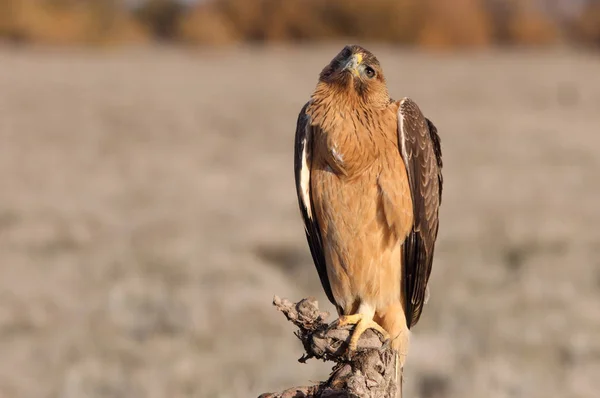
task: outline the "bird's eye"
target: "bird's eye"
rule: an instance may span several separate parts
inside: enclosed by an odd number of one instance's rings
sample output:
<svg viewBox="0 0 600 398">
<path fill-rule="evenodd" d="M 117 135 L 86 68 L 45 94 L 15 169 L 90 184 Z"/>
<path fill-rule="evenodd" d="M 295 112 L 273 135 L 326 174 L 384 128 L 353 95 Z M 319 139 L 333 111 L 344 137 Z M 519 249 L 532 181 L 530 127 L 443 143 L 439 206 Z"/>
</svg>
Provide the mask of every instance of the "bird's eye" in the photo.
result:
<svg viewBox="0 0 600 398">
<path fill-rule="evenodd" d="M 372 78 L 375 77 L 376 73 L 374 69 L 372 67 L 368 66 L 365 69 L 365 73 L 368 78 Z"/>
</svg>

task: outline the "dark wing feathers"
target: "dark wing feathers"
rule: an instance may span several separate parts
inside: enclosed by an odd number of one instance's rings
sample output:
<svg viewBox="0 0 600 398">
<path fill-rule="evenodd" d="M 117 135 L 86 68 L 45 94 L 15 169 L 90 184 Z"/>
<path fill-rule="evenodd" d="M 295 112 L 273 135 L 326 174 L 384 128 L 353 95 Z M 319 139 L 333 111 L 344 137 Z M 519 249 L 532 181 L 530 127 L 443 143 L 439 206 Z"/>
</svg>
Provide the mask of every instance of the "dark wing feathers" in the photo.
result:
<svg viewBox="0 0 600 398">
<path fill-rule="evenodd" d="M 427 125 L 429 129 L 435 155 L 438 167 L 439 194 L 439 204 L 441 204 L 442 198 L 443 175 L 441 171 L 443 167 L 440 136 L 439 138 L 437 129 L 433 123 L 428 119 L 426 118 Z"/>
<path fill-rule="evenodd" d="M 302 109 L 298 117 L 295 139 L 294 164 L 296 186 L 299 205 L 305 228 L 306 237 L 308 242 L 311 254 L 324 290 L 330 302 L 336 305 L 331 289 L 327 274 L 325 259 L 319 226 L 313 210 L 314 208 L 310 188 L 311 159 L 312 151 L 312 128 L 310 125 L 310 119 L 306 112 L 309 102 Z"/>
<path fill-rule="evenodd" d="M 435 242 L 438 230 L 438 210 L 441 202 L 442 184 L 442 164 L 440 140 L 435 127 L 432 122 L 425 118 L 416 104 L 411 100 L 406 98 L 400 102 L 398 114 L 398 130 L 400 150 L 407 170 L 412 195 L 414 218 L 414 226 L 402 246 L 403 280 L 403 289 L 407 324 L 409 328 L 417 323 L 421 315 L 423 305 L 426 298 L 427 285 L 431 271 Z"/>
</svg>

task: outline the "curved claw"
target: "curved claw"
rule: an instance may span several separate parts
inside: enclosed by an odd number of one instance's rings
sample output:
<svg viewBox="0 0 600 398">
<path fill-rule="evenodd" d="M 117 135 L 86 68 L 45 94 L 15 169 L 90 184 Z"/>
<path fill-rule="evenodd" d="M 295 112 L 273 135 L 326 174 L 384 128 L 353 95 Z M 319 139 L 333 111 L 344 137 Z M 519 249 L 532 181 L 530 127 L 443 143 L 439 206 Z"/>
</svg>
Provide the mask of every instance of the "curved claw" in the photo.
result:
<svg viewBox="0 0 600 398">
<path fill-rule="evenodd" d="M 354 329 L 352 332 L 348 348 L 349 354 L 356 351 L 358 347 L 358 343 L 363 333 L 368 329 L 373 329 L 382 334 L 385 340 L 389 339 L 389 334 L 378 324 L 371 319 L 365 317 L 365 315 L 359 313 L 357 314 L 342 316 L 329 327 L 339 327 L 349 325 L 355 325 Z"/>
</svg>

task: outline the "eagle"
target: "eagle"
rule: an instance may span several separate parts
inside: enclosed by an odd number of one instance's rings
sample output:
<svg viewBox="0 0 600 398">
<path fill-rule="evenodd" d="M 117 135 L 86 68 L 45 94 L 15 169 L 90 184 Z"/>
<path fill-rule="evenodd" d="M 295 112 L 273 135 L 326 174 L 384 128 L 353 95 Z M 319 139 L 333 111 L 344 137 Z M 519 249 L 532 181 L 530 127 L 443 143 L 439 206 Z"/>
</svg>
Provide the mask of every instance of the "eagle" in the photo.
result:
<svg viewBox="0 0 600 398">
<path fill-rule="evenodd" d="M 323 288 L 339 315 L 336 325 L 354 325 L 348 348 L 349 352 L 356 351 L 360 337 L 367 329 L 374 329 L 390 340 L 403 365 L 407 353 L 410 328 L 417 324 L 428 296 L 428 286 L 438 229 L 438 216 L 442 193 L 442 160 L 440 140 L 436 127 L 423 114 L 415 102 L 408 97 L 397 101 L 390 98 L 380 63 L 372 53 L 359 45 L 348 45 L 320 73 L 317 85 L 310 99 L 302 108 L 297 119 L 294 164 L 297 195 L 309 248 Z"/>
</svg>

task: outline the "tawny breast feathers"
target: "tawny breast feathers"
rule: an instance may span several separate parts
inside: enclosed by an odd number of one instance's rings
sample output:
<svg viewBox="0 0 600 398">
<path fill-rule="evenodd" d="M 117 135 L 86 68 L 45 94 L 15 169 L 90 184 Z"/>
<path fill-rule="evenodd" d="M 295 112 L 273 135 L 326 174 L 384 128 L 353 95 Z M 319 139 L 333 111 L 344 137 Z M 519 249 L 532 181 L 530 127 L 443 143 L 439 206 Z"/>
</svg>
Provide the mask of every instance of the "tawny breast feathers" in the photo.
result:
<svg viewBox="0 0 600 398">
<path fill-rule="evenodd" d="M 390 232 L 400 244 L 412 228 L 413 216 L 412 202 L 406 169 L 399 150 L 397 127 L 397 103 L 391 103 L 387 108 L 374 110 L 372 109 L 335 107 L 326 101 L 314 101 L 307 109 L 314 130 L 312 183 L 314 191 L 315 206 L 327 211 L 338 211 L 335 207 L 341 199 L 335 199 L 339 195 L 351 195 L 343 199 L 344 203 L 352 203 L 349 210 L 359 210 L 367 206 L 374 206 L 375 216 L 382 227 L 388 228 Z M 371 220 L 356 220 L 368 225 Z M 362 186 L 358 190 L 356 184 Z"/>
</svg>

